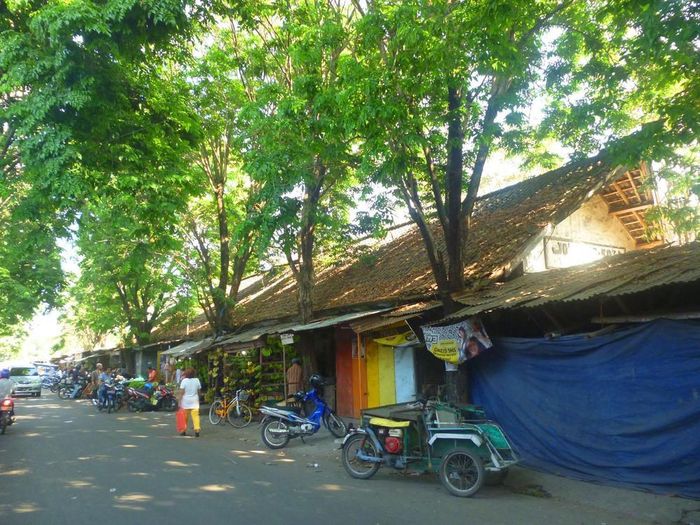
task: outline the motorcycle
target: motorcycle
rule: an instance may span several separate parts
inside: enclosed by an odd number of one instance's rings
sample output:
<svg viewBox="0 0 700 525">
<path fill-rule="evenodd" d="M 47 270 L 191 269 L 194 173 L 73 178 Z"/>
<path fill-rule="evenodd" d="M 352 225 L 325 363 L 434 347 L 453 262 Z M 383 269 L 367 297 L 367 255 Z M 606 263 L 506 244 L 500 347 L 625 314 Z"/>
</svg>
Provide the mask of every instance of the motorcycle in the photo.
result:
<svg viewBox="0 0 700 525">
<path fill-rule="evenodd" d="M 321 428 L 321 421 L 334 436 L 339 438 L 345 436 L 347 429 L 345 424 L 319 395 L 318 389 L 325 384 L 318 374 L 313 374 L 309 380 L 312 389 L 307 392 L 299 392 L 293 397 L 303 403 L 313 402 L 315 407 L 314 411 L 308 418 L 301 415 L 301 409 L 294 407 L 284 406 L 264 405 L 260 407 L 260 411 L 264 416 L 261 433 L 262 439 L 266 446 L 272 449 L 279 449 L 285 447 L 291 438 L 299 437 L 303 440 L 304 436 L 314 435 Z"/>
<path fill-rule="evenodd" d="M 67 383 L 66 385 L 59 388 L 58 393 L 59 398 L 64 399 L 79 399 L 82 395 L 89 383 L 89 381 L 85 378 L 80 378 L 77 383 Z"/>
<path fill-rule="evenodd" d="M 130 387 L 126 387 L 126 398 L 128 410 L 132 412 L 139 412 L 149 410 L 163 410 L 171 412 L 177 410 L 178 403 L 171 389 L 163 385 L 157 385 L 153 391 L 142 389 L 137 389 Z"/>
<path fill-rule="evenodd" d="M 6 428 L 14 423 L 14 417 L 12 416 L 14 409 L 14 402 L 11 397 L 8 396 L 0 401 L 0 434 L 5 434 Z"/>
<path fill-rule="evenodd" d="M 99 411 L 106 409 L 108 413 L 119 410 L 123 405 L 124 391 L 124 387 L 118 380 L 110 383 L 106 383 L 99 388 L 103 389 L 102 399 L 101 401 L 97 391 L 96 391 L 92 399 L 93 404 L 97 407 Z"/>
</svg>

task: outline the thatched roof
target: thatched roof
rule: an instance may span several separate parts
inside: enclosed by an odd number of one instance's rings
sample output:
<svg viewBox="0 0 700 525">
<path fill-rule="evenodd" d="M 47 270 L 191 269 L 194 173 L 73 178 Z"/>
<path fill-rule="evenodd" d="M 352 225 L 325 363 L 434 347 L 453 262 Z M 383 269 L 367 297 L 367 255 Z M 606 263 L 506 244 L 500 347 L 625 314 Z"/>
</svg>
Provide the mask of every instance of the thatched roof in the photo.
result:
<svg viewBox="0 0 700 525">
<path fill-rule="evenodd" d="M 477 201 L 470 235 L 464 249 L 465 277 L 472 282 L 497 277 L 512 269 L 534 241 L 543 235 L 547 226 L 556 224 L 571 214 L 585 201 L 624 171 L 613 167 L 598 157 L 576 162 L 481 197 Z M 394 240 L 381 244 L 370 255 L 318 270 L 313 298 L 316 311 L 323 312 L 356 309 L 380 305 L 399 305 L 431 298 L 437 290 L 421 236 L 416 227 L 410 227 L 406 233 Z M 233 314 L 235 326 L 242 326 L 266 320 L 291 318 L 297 314 L 296 282 L 289 271 L 282 271 L 276 276 L 261 280 L 243 291 Z M 434 228 L 436 239 L 440 239 L 438 228 Z"/>
</svg>

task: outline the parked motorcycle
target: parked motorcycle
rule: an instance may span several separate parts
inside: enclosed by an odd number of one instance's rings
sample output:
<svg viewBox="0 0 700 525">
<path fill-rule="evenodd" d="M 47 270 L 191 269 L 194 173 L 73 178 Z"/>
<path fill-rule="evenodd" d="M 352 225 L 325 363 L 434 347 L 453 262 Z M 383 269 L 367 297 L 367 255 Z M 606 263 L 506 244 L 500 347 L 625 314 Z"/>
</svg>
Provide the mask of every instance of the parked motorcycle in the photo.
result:
<svg viewBox="0 0 700 525">
<path fill-rule="evenodd" d="M 102 398 L 98 395 L 98 391 L 96 390 L 92 398 L 93 404 L 97 407 L 99 411 L 105 410 L 109 413 L 118 411 L 123 406 L 125 391 L 123 384 L 119 381 L 112 381 L 114 382 L 106 383 L 99 388 L 102 389 Z"/>
<path fill-rule="evenodd" d="M 126 387 L 126 400 L 128 410 L 132 412 L 138 412 L 150 410 L 163 410 L 171 412 L 177 410 L 178 406 L 178 402 L 175 398 L 172 390 L 163 385 L 158 385 L 152 392 L 145 389 L 137 389 L 130 387 Z"/>
<path fill-rule="evenodd" d="M 82 395 L 89 382 L 86 378 L 82 378 L 78 380 L 78 383 L 69 383 L 62 387 L 58 390 L 58 394 L 59 398 L 64 399 L 79 399 Z"/>
<path fill-rule="evenodd" d="M 14 418 L 12 415 L 14 411 L 14 402 L 11 397 L 8 396 L 0 401 L 0 434 L 5 434 L 6 428 L 14 423 Z"/>
<path fill-rule="evenodd" d="M 262 427 L 261 433 L 263 442 L 271 449 L 279 449 L 285 447 L 291 438 L 300 437 L 303 442 L 303 437 L 315 434 L 321 428 L 321 421 L 335 437 L 344 437 L 347 431 L 346 425 L 334 412 L 320 396 L 317 390 L 325 384 L 322 378 L 317 374 L 313 374 L 309 380 L 312 389 L 305 393 L 301 392 L 295 395 L 296 399 L 304 403 L 313 402 L 315 406 L 313 413 L 308 418 L 301 416 L 301 409 L 287 406 L 283 407 L 264 405 L 260 408 L 260 412 L 265 416 L 261 423 Z"/>
</svg>

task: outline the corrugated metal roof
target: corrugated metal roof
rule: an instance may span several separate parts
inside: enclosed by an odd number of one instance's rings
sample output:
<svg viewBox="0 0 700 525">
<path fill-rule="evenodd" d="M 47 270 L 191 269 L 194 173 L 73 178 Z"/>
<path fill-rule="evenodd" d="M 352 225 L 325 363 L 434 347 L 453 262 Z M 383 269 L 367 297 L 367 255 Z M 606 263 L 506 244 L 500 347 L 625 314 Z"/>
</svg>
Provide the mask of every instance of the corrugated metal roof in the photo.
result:
<svg viewBox="0 0 700 525">
<path fill-rule="evenodd" d="M 307 324 L 298 324 L 291 327 L 287 330 L 297 332 L 318 329 L 344 323 L 357 319 L 370 316 L 391 310 L 391 308 L 385 308 L 383 309 L 345 314 L 317 321 Z"/>
<path fill-rule="evenodd" d="M 397 324 L 408 319 L 414 318 L 421 314 L 418 313 L 395 317 L 389 317 L 385 315 L 379 315 L 349 323 L 351 327 L 357 334 L 377 330 Z"/>
<path fill-rule="evenodd" d="M 208 348 L 214 343 L 214 338 L 209 337 L 201 340 L 193 341 L 188 341 L 162 352 L 162 355 L 170 355 L 176 357 L 186 357 Z"/>
<path fill-rule="evenodd" d="M 669 246 L 648 250 L 638 250 L 608 257 L 591 264 L 524 275 L 505 283 L 494 283 L 483 288 L 470 290 L 455 297 L 456 301 L 467 306 L 444 320 L 452 320 L 498 309 L 527 308 L 541 306 L 548 303 L 578 301 L 598 297 L 612 297 L 635 293 L 670 284 L 700 280 L 700 241 L 682 246 Z"/>
</svg>

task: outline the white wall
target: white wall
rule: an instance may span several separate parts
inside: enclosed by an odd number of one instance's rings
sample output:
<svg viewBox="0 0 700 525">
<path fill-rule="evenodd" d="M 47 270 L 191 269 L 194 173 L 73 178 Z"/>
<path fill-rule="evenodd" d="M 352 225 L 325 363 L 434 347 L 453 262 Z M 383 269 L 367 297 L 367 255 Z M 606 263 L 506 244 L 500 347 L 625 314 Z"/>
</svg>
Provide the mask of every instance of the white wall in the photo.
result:
<svg viewBox="0 0 700 525">
<path fill-rule="evenodd" d="M 635 243 L 617 218 L 608 214 L 607 204 L 599 195 L 595 195 L 572 214 L 554 227 L 553 231 L 535 246 L 526 256 L 524 262 L 524 271 L 528 273 L 542 271 L 557 267 L 564 267 L 587 263 L 601 258 L 606 255 L 635 249 Z"/>
</svg>

